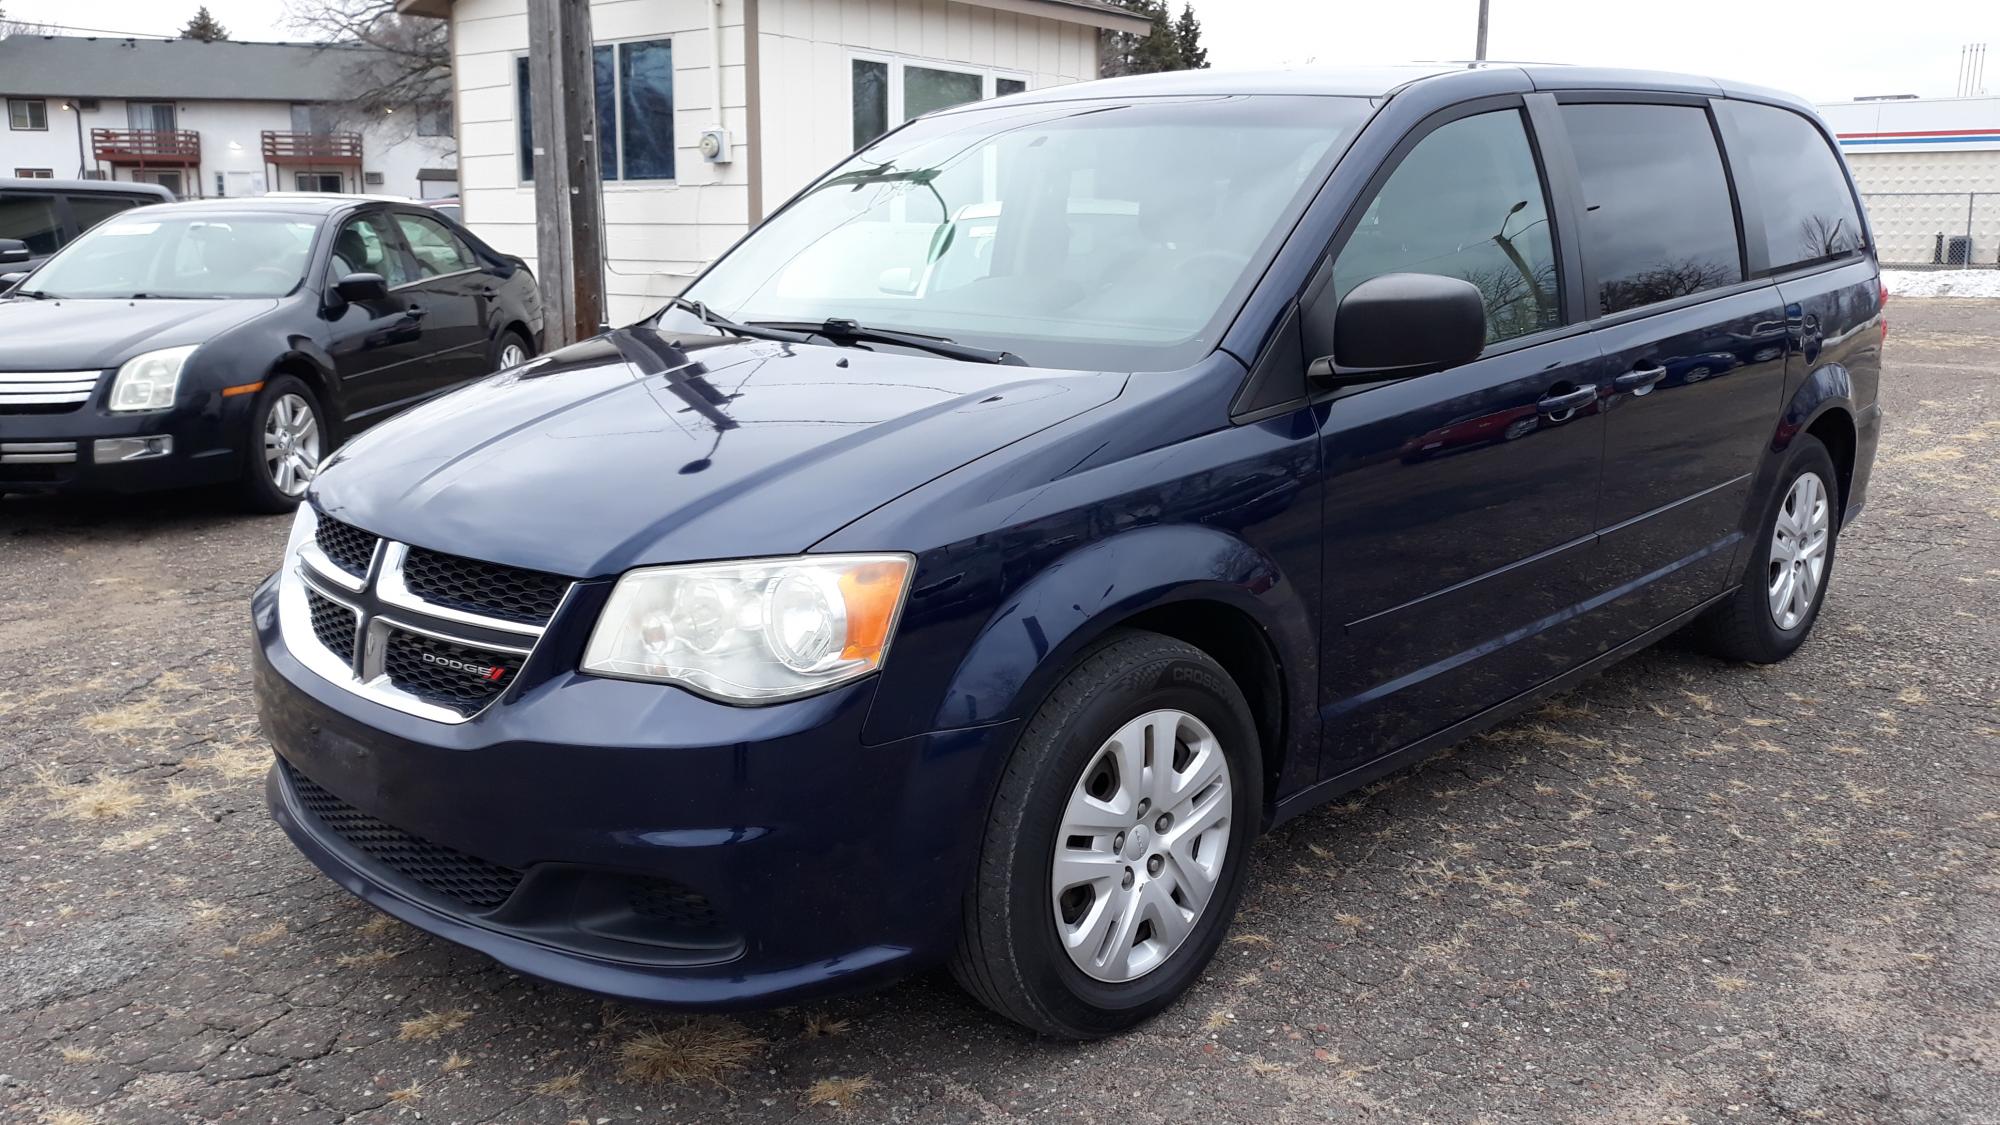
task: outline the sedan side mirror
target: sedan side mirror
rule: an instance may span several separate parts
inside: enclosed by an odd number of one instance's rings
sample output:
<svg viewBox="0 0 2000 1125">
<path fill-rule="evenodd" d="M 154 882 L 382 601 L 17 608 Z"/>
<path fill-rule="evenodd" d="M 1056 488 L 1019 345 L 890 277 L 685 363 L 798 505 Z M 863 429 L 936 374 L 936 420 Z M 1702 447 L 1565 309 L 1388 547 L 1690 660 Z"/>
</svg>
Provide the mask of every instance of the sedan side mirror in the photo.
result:
<svg viewBox="0 0 2000 1125">
<path fill-rule="evenodd" d="M 1349 384 L 1418 376 L 1458 366 L 1476 359 L 1485 345 L 1486 323 L 1484 302 L 1479 289 L 1465 280 L 1432 274 L 1399 273 L 1377 276 L 1356 286 L 1339 302 L 1333 321 L 1333 355 L 1314 360 L 1307 373 L 1317 381 Z"/>
<path fill-rule="evenodd" d="M 363 272 L 346 274 L 335 286 L 335 291 L 345 300 L 351 302 L 363 302 L 385 300 L 388 296 L 388 288 L 385 280 L 380 274 Z"/>
<path fill-rule="evenodd" d="M 0 264 L 15 264 L 28 262 L 33 256 L 27 244 L 20 239 L 0 238 Z"/>
</svg>

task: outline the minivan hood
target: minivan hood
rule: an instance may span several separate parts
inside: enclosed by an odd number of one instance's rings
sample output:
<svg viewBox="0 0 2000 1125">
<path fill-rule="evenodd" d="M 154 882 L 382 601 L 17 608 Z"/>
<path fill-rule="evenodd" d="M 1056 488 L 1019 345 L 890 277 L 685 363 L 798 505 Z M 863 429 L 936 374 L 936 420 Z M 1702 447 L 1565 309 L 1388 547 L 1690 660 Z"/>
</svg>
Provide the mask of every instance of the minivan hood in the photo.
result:
<svg viewBox="0 0 2000 1125">
<path fill-rule="evenodd" d="M 217 335 L 277 306 L 275 299 L 149 299 L 141 300 L 0 298 L 0 371 L 62 371 L 112 368 L 147 350 L 207 342 Z"/>
<path fill-rule="evenodd" d="M 384 536 L 457 554 L 580 577 L 607 575 L 641 564 L 796 553 L 883 503 L 985 454 L 1116 398 L 1123 376 L 1028 369 L 855 349 L 670 333 L 639 325 L 587 340 L 452 393 L 381 425 L 334 455 L 313 484 L 313 500 L 327 514 Z"/>
</svg>

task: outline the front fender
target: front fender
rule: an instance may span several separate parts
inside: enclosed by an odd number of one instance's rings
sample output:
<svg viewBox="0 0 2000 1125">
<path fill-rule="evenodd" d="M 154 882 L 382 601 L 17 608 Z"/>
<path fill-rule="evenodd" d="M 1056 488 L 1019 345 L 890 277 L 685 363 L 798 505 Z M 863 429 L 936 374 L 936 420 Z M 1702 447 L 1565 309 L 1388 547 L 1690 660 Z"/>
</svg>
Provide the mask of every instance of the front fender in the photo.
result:
<svg viewBox="0 0 2000 1125">
<path fill-rule="evenodd" d="M 1269 555 L 1224 530 L 1189 524 L 1145 526 L 1085 545 L 1056 559 L 1006 597 L 978 631 L 949 680 L 927 728 L 941 730 L 1023 719 L 1037 706 L 1079 652 L 1117 626 L 1146 611 L 1192 600 L 1219 603 L 1244 614 L 1262 630 L 1282 673 L 1286 698 L 1311 710 L 1316 647 L 1310 626 L 1312 618 L 1295 587 Z M 1296 731 L 1299 716 L 1287 714 L 1288 726 Z"/>
</svg>

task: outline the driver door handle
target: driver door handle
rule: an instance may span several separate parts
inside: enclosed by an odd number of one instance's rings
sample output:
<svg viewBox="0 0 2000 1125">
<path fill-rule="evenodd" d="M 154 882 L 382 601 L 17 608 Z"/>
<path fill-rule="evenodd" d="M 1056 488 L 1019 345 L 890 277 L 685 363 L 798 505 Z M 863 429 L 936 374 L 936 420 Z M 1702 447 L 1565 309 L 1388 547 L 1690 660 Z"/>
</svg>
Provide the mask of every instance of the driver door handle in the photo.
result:
<svg viewBox="0 0 2000 1125">
<path fill-rule="evenodd" d="M 1634 370 L 1618 376 L 1613 381 L 1614 388 L 1620 391 L 1634 391 L 1651 387 L 1665 378 L 1667 371 L 1663 365 Z"/>
<path fill-rule="evenodd" d="M 426 314 L 426 310 L 423 306 L 413 303 L 406 309 L 404 314 L 406 318 L 413 320 L 418 320 L 423 318 Z"/>
<path fill-rule="evenodd" d="M 1543 415 L 1554 415 L 1576 410 L 1591 403 L 1597 397 L 1597 387 L 1593 384 L 1584 384 L 1571 391 L 1558 394 L 1552 394 L 1539 400 L 1536 407 Z"/>
</svg>

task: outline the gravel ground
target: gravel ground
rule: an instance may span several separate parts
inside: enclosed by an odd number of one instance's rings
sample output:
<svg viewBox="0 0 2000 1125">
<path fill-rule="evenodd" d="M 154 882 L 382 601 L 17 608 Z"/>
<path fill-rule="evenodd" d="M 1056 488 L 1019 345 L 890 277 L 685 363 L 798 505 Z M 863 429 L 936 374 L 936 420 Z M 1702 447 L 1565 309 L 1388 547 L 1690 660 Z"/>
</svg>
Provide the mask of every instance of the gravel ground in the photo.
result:
<svg viewBox="0 0 2000 1125">
<path fill-rule="evenodd" d="M 56 1123 L 259 1121 L 631 1122 L 646 1121 L 1733 1121 L 2000 1122 L 2000 631 L 1989 611 L 2000 584 L 2000 303 L 1932 300 L 1893 304 L 1886 428 L 1868 517 L 1843 538 L 1831 597 L 1815 638 L 1783 667 L 1726 666 L 1672 646 L 1636 658 L 1541 711 L 1285 827 L 1255 850 L 1256 883 L 1213 971 L 1180 1005 L 1131 1036 L 1090 1046 L 1038 1043 L 985 1014 L 938 976 L 817 1008 L 693 1022 L 537 984 L 373 913 L 315 873 L 264 815 L 259 781 L 268 763 L 247 696 L 245 599 L 279 552 L 286 521 L 239 517 L 204 499 L 89 505 L 0 501 L 0 1066 L 0 1118 Z"/>
</svg>

